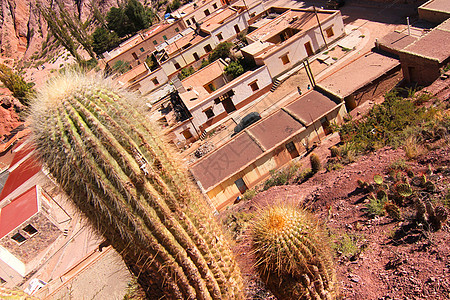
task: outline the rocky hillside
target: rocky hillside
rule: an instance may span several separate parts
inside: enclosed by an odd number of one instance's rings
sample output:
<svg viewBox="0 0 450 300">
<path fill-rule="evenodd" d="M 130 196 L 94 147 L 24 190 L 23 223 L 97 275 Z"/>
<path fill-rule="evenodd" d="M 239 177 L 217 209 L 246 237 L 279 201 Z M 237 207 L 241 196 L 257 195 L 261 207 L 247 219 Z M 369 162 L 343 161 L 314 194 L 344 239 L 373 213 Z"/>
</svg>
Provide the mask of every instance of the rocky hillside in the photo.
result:
<svg viewBox="0 0 450 300">
<path fill-rule="evenodd" d="M 45 20 L 41 15 L 37 7 L 37 3 L 47 7 L 54 7 L 56 4 L 51 0 L 43 0 L 39 1 L 29 0 L 0 0 L 0 43 L 1 55 L 5 58 L 19 59 L 24 58 L 28 58 L 40 51 L 43 43 L 47 38 L 48 30 Z M 91 0 L 62 0 L 68 11 L 77 16 L 82 22 L 91 17 L 92 10 L 91 5 Z M 117 5 L 118 0 L 92 0 L 99 8 L 105 14 L 112 6 Z"/>
</svg>

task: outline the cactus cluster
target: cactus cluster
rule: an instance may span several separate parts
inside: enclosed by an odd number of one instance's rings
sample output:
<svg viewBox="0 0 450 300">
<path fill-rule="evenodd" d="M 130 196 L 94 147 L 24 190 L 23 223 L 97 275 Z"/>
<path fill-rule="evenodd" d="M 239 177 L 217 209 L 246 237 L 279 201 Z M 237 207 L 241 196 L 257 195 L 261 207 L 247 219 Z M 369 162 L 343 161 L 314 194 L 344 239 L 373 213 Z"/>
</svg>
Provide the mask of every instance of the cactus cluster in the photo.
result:
<svg viewBox="0 0 450 300">
<path fill-rule="evenodd" d="M 336 146 L 332 146 L 331 148 L 330 146 L 330 151 L 332 159 L 333 158 L 340 157 L 341 153 L 340 149 Z"/>
<path fill-rule="evenodd" d="M 256 266 L 263 280 L 278 299 L 335 299 L 337 295 L 336 282 L 331 256 L 331 252 L 325 241 L 324 236 L 316 221 L 305 211 L 286 206 L 274 206 L 262 211 L 252 225 L 251 229 L 254 253 L 257 259 Z"/>
<path fill-rule="evenodd" d="M 448 214 L 446 210 L 443 206 L 434 206 L 430 200 L 421 200 L 420 198 L 416 198 L 415 201 L 416 215 L 416 219 L 420 222 L 430 225 L 432 229 L 437 230 L 441 229 L 443 224 L 448 218 Z"/>
<path fill-rule="evenodd" d="M 137 96 L 114 88 L 104 78 L 90 78 L 72 71 L 51 81 L 37 96 L 31 109 L 32 129 L 37 151 L 46 168 L 80 210 L 123 257 L 138 278 L 149 298 L 158 299 L 163 296 L 172 299 L 239 299 L 243 298 L 241 275 L 226 240 L 199 191 L 195 188 L 185 170 L 179 165 L 165 142 L 159 137 L 158 130 L 143 117 L 132 103 L 138 101 Z"/>
<path fill-rule="evenodd" d="M 398 194 L 403 197 L 408 197 L 412 195 L 413 191 L 410 185 L 407 183 L 399 182 L 401 183 L 396 184 L 395 187 Z"/>
</svg>

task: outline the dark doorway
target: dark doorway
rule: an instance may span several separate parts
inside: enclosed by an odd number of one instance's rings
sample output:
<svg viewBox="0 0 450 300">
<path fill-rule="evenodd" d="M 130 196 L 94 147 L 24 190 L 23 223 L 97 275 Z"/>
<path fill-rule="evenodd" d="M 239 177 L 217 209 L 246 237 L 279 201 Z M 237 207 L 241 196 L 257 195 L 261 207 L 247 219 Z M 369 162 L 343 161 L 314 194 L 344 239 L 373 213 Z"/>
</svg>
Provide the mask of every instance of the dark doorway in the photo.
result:
<svg viewBox="0 0 450 300">
<path fill-rule="evenodd" d="M 312 47 L 310 42 L 308 42 L 304 44 L 306 51 L 308 56 L 312 56 L 314 53 L 312 49 Z"/>
<path fill-rule="evenodd" d="M 228 114 L 234 111 L 236 111 L 236 108 L 234 104 L 233 103 L 231 98 L 227 98 L 222 101 L 222 104 L 224 108 Z"/>
<path fill-rule="evenodd" d="M 292 141 L 290 142 L 285 145 L 286 147 L 286 148 L 291 156 L 292 159 L 298 157 L 299 155 L 298 151 L 295 146 L 295 145 Z"/>
<path fill-rule="evenodd" d="M 235 181 L 235 183 L 241 194 L 244 194 L 247 189 L 248 191 L 248 188 L 246 184 L 245 183 L 242 178 L 239 178 L 239 179 Z"/>
</svg>

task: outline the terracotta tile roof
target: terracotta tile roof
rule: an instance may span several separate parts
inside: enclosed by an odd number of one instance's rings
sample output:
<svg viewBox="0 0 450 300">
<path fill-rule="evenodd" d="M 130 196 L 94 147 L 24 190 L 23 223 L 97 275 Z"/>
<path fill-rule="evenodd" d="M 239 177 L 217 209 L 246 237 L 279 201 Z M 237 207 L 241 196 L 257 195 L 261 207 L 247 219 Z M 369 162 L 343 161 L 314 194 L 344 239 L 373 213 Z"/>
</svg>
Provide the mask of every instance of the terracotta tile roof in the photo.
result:
<svg viewBox="0 0 450 300">
<path fill-rule="evenodd" d="M 31 217 L 38 212 L 39 208 L 38 207 L 37 188 L 38 187 L 34 186 L 13 200 L 7 205 L 0 210 L 0 239 L 4 237 Z"/>
<path fill-rule="evenodd" d="M 309 126 L 315 120 L 316 120 L 329 111 L 336 107 L 336 103 L 329 98 L 315 90 L 312 90 L 285 107 L 286 110 L 296 118 L 300 120 L 304 125 Z"/>
<path fill-rule="evenodd" d="M 239 171 L 244 166 L 250 162 L 254 161 L 263 152 L 255 142 L 251 138 L 246 132 L 240 134 L 223 146 L 210 154 L 191 167 L 191 170 L 196 179 L 200 181 L 204 189 L 207 190 L 213 187 L 225 179 Z"/>
<path fill-rule="evenodd" d="M 319 82 L 318 85 L 328 91 L 339 97 L 343 98 L 346 97 L 375 80 L 392 69 L 400 65 L 399 60 L 373 52 L 369 52 L 353 61 Z"/>
<path fill-rule="evenodd" d="M 443 30 L 436 28 L 429 33 L 419 39 L 402 50 L 403 52 L 435 60 L 440 63 L 450 57 L 450 31 Z"/>
<path fill-rule="evenodd" d="M 271 115 L 252 126 L 248 130 L 261 144 L 267 151 L 304 128 L 301 124 L 294 119 L 285 112 L 281 110 Z"/>
<path fill-rule="evenodd" d="M 423 8 L 445 12 L 449 12 L 450 14 L 450 1 L 446 0 L 433 0 L 426 3 L 421 6 Z"/>
<path fill-rule="evenodd" d="M 417 40 L 417 38 L 406 34 L 395 31 L 394 31 L 381 38 L 378 42 L 382 45 L 388 48 L 398 51 L 404 49 L 404 48 L 412 43 Z"/>
</svg>

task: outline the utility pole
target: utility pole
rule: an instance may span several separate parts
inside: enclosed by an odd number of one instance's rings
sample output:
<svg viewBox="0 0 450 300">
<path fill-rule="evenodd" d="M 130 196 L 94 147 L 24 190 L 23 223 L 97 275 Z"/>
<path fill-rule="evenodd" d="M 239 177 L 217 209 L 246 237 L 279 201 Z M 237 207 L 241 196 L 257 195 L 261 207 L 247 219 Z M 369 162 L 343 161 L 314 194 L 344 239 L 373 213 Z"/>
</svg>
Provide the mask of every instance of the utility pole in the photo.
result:
<svg viewBox="0 0 450 300">
<path fill-rule="evenodd" d="M 328 46 L 323 32 L 319 17 L 318 16 L 317 11 L 315 6 L 313 6 L 314 12 L 315 15 L 318 23 L 319 28 L 325 44 L 326 48 L 327 50 L 328 48 Z"/>
</svg>

